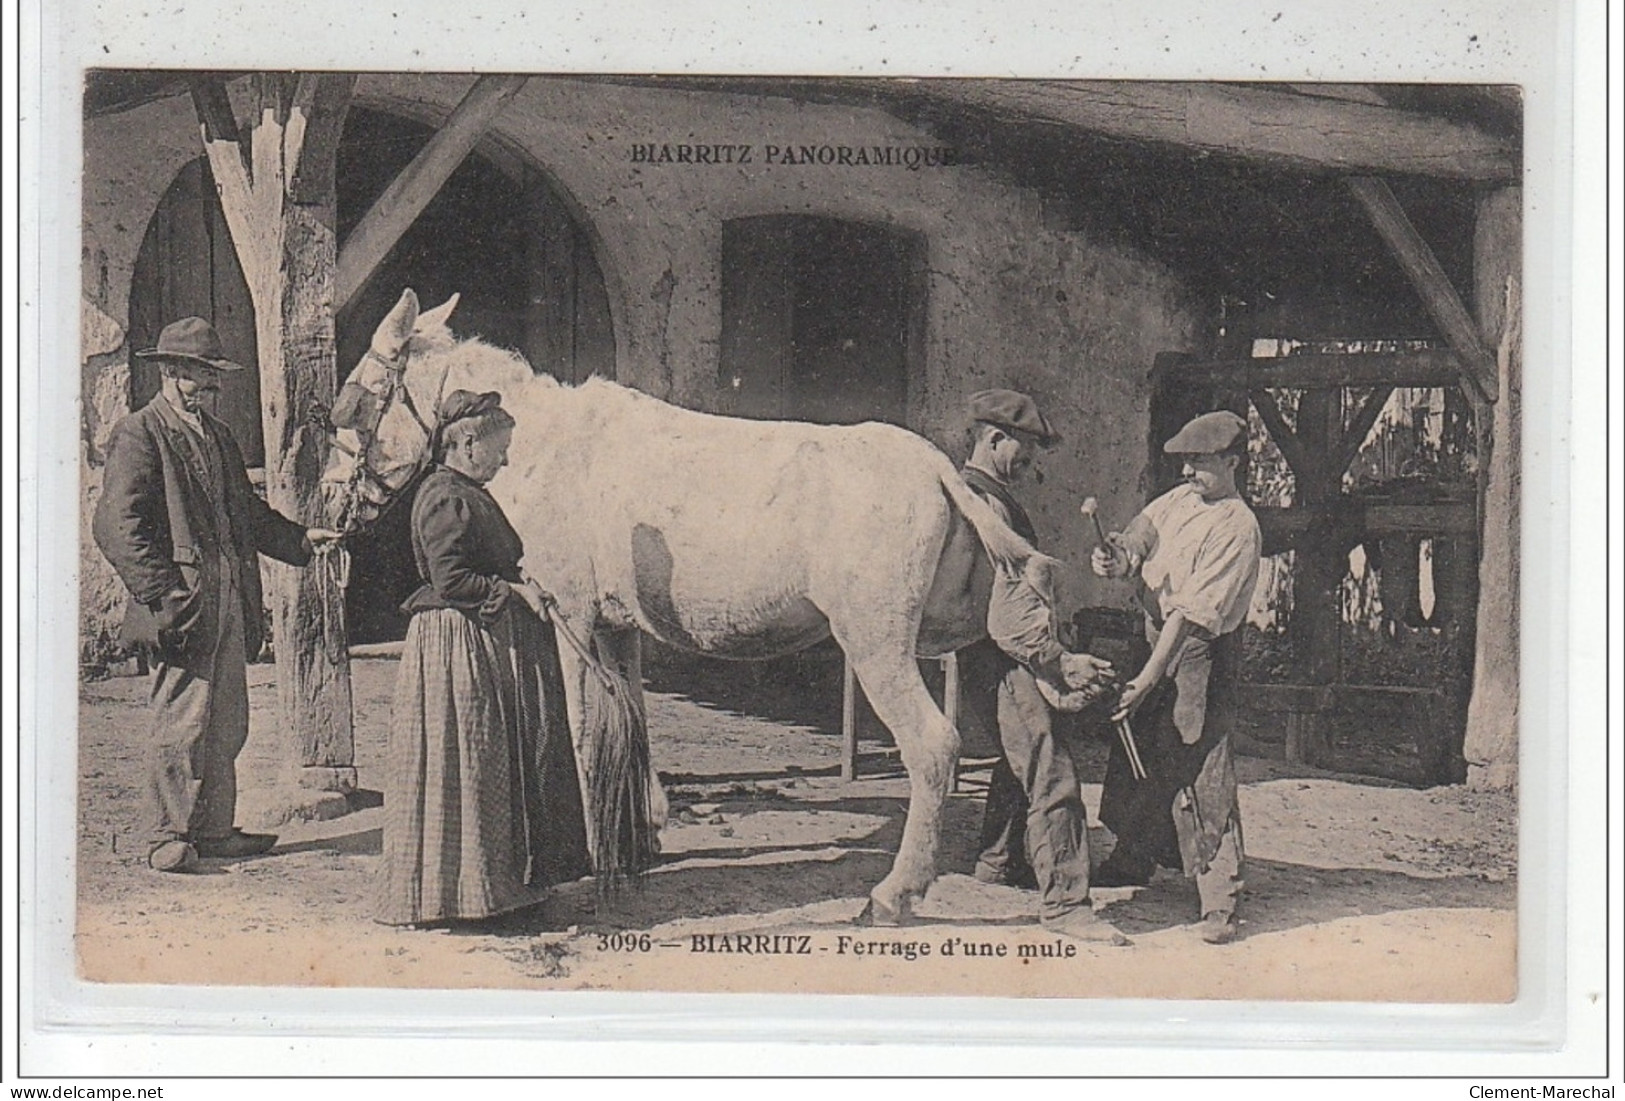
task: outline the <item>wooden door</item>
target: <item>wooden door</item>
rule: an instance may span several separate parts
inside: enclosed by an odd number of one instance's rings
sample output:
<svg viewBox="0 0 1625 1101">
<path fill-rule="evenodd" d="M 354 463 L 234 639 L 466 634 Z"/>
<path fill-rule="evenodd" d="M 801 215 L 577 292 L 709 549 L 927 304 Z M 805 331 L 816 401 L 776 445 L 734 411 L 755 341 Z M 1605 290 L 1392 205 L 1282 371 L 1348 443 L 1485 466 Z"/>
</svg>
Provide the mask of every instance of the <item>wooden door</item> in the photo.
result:
<svg viewBox="0 0 1625 1101">
<path fill-rule="evenodd" d="M 224 374 L 212 412 L 230 427 L 250 468 L 264 465 L 254 313 L 247 285 L 230 238 L 207 161 L 200 158 L 185 167 L 162 198 L 140 247 L 133 272 L 130 300 L 129 348 L 133 351 L 153 347 L 164 325 L 191 315 L 209 320 L 219 333 L 227 356 L 246 370 Z M 150 361 L 131 355 L 131 408 L 143 406 L 160 388 L 159 370 Z"/>
</svg>

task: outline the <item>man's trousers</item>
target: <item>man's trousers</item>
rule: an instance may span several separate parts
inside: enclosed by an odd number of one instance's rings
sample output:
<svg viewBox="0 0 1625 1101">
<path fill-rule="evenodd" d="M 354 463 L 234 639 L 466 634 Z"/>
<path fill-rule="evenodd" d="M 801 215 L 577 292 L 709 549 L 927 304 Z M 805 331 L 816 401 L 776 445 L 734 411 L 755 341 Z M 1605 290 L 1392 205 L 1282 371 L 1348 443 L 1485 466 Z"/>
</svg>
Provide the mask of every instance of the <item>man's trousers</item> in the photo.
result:
<svg viewBox="0 0 1625 1101">
<path fill-rule="evenodd" d="M 202 621 L 194 628 L 195 636 L 184 646 L 160 649 L 152 655 L 151 688 L 152 751 L 149 775 L 151 846 L 178 839 L 193 841 L 225 838 L 233 831 L 237 790 L 235 760 L 246 742 L 249 721 L 242 603 L 232 566 L 223 562 L 217 569 L 203 570 L 201 582 L 216 589 L 203 597 Z"/>
<path fill-rule="evenodd" d="M 1002 758 L 994 768 L 985 814 L 979 865 L 994 876 L 1013 879 L 1030 863 L 1041 895 L 1041 917 L 1052 920 L 1089 905 L 1090 864 L 1085 810 L 1080 784 L 1070 752 L 1054 730 L 1053 717 L 1030 672 L 985 641 L 961 652 L 961 669 L 967 691 L 966 708 L 984 707 L 990 695 L 996 700 L 996 723 Z"/>
</svg>

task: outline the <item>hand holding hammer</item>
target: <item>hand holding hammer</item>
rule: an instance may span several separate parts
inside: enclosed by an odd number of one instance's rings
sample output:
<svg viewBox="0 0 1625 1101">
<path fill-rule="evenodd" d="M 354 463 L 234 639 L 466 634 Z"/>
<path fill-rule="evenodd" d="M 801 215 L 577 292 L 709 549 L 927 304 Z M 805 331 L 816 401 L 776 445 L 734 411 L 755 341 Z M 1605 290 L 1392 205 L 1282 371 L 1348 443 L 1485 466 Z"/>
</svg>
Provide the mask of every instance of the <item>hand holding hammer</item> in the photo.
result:
<svg viewBox="0 0 1625 1101">
<path fill-rule="evenodd" d="M 1091 555 L 1091 567 L 1098 576 L 1118 578 L 1126 576 L 1129 570 L 1128 558 L 1105 532 L 1098 515 L 1098 499 L 1090 495 L 1082 503 L 1080 511 L 1091 520 L 1097 537 L 1097 544 Z"/>
</svg>

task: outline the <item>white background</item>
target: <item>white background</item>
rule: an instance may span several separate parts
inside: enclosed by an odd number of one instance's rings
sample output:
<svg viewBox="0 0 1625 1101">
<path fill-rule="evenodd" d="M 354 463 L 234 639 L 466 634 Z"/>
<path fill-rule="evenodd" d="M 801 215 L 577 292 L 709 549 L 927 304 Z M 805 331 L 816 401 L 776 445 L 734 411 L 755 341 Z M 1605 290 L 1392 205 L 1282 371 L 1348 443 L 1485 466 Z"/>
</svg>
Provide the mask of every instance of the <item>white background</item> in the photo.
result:
<svg viewBox="0 0 1625 1101">
<path fill-rule="evenodd" d="M 1603 1071 L 1606 976 L 1619 996 L 1620 728 L 1604 711 L 1605 559 L 1606 377 L 1615 378 L 1613 432 L 1618 433 L 1619 348 L 1604 345 L 1604 0 L 1327 0 L 1137 0 L 890 3 L 625 3 L 588 10 L 535 2 L 105 0 L 101 3 L 27 0 L 6 10 L 7 42 L 20 42 L 19 103 L 6 111 L 6 283 L 6 446 L 5 661 L 5 797 L 5 979 L 0 1016 L 23 1027 L 5 1035 L 4 1081 L 29 1085 L 92 1084 L 90 1076 L 166 1075 L 165 1098 L 392 1092 L 463 1092 L 456 1083 L 198 1082 L 169 1076 L 478 1074 L 1401 1075 L 1398 1081 L 1220 1083 L 1219 1093 L 1468 1097 L 1469 1080 L 1505 1087 Z M 1426 81 L 1522 84 L 1526 95 L 1525 474 L 1523 508 L 1525 651 L 1520 867 L 1541 870 L 1549 890 L 1520 904 L 1523 995 L 1518 1006 L 1477 1009 L 1145 1003 L 1103 1004 L 791 999 L 592 998 L 481 994 L 153 989 L 144 1021 L 98 1011 L 98 993 L 70 981 L 76 634 L 78 242 L 79 87 L 84 66 L 1013 76 L 1243 80 Z M 1054 1088 L 1181 1091 L 1214 1087 L 1164 1080 Z M 1605 837 L 1613 836 L 1613 930 L 1605 930 Z M 1017 1038 L 1065 1029 L 1072 1041 L 1017 1047 Z M 804 1083 L 769 1087 L 798 1094 L 849 1087 Z M 489 1084 L 500 1093 L 567 1087 Z M 1622 1078 L 1616 1037 L 1611 1081 Z"/>
</svg>

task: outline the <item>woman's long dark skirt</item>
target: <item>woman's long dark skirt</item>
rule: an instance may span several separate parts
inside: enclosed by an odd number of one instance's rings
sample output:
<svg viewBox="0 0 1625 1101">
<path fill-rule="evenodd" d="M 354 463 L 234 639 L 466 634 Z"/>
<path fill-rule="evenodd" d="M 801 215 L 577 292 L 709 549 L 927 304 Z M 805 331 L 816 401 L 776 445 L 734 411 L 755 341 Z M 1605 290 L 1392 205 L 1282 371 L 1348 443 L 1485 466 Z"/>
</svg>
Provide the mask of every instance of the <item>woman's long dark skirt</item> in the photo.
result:
<svg viewBox="0 0 1625 1101">
<path fill-rule="evenodd" d="M 385 798 L 383 854 L 376 919 L 389 925 L 487 917 L 538 902 L 547 886 L 584 875 L 589 869 L 584 817 L 564 703 L 563 683 L 552 627 L 515 605 L 488 626 L 456 609 L 417 612 L 409 626 L 395 688 Z"/>
</svg>

